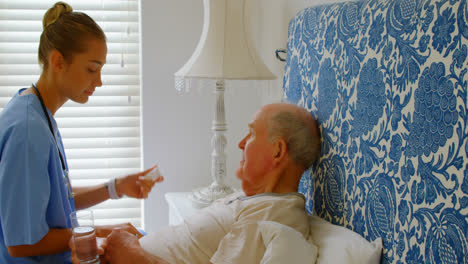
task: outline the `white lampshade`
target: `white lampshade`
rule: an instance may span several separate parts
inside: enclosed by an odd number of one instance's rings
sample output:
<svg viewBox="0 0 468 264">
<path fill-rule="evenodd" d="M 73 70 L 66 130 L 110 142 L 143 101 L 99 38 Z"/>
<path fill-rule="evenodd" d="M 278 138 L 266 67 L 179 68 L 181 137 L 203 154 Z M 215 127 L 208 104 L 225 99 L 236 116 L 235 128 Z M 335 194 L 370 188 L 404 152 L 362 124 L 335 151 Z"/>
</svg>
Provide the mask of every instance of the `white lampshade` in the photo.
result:
<svg viewBox="0 0 468 264">
<path fill-rule="evenodd" d="M 176 79 L 185 78 L 195 78 L 235 80 L 270 80 L 276 78 L 265 65 L 257 53 L 250 35 L 246 30 L 246 19 L 244 15 L 245 4 L 245 0 L 204 0 L 204 22 L 202 34 L 199 42 L 192 56 L 188 61 L 175 75 Z"/>
</svg>

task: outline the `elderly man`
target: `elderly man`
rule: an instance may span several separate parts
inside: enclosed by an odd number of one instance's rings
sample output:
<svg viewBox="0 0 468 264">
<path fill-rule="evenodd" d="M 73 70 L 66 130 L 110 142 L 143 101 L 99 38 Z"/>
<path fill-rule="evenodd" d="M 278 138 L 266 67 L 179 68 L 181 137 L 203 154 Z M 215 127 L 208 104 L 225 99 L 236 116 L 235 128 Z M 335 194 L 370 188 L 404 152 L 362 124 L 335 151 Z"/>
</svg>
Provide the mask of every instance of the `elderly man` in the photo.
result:
<svg viewBox="0 0 468 264">
<path fill-rule="evenodd" d="M 253 121 L 248 124 L 249 132 L 238 144 L 243 153 L 242 159 L 236 173 L 242 184 L 243 193 L 237 193 L 217 201 L 180 225 L 167 227 L 155 233 L 147 235 L 139 240 L 134 236 L 124 231 L 116 230 L 107 238 L 105 249 L 106 259 L 112 263 L 255 263 L 259 263 L 265 253 L 265 248 L 258 225 L 259 220 L 275 221 L 293 228 L 307 237 L 309 232 L 308 218 L 305 209 L 305 200 L 303 195 L 298 193 L 298 186 L 302 173 L 316 161 L 320 152 L 320 136 L 317 123 L 306 110 L 294 105 L 278 103 L 264 106 L 256 114 Z"/>
</svg>

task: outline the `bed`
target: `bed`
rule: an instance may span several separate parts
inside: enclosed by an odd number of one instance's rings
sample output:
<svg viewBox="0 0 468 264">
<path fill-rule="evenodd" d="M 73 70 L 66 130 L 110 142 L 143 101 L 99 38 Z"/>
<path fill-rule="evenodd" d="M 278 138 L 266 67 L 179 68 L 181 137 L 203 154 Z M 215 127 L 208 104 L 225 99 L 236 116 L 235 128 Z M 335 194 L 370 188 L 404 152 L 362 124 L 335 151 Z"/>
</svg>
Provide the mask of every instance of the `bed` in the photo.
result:
<svg viewBox="0 0 468 264">
<path fill-rule="evenodd" d="M 440 0 L 370 0 L 348 2 L 310 7 L 299 12 L 290 23 L 284 79 L 283 100 L 305 107 L 319 121 L 322 134 L 322 151 L 320 161 L 303 175 L 299 190 L 306 195 L 308 212 L 332 223 L 356 232 L 369 241 L 381 238 L 383 242 L 382 263 L 468 263 L 468 172 L 467 83 L 468 1 Z"/>
</svg>

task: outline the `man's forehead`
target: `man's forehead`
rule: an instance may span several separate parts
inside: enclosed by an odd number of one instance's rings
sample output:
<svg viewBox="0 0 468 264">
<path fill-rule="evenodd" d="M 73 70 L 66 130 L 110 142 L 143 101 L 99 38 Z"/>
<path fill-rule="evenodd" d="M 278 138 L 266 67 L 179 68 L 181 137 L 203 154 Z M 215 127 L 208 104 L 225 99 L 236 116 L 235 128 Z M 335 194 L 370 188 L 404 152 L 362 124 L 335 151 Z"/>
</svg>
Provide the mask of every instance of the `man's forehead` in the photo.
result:
<svg viewBox="0 0 468 264">
<path fill-rule="evenodd" d="M 267 121 L 267 117 L 263 114 L 255 116 L 255 119 L 248 123 L 248 125 L 249 129 L 253 130 L 257 130 L 262 129 L 265 125 L 266 127 Z"/>
<path fill-rule="evenodd" d="M 266 120 L 267 117 L 270 113 L 270 109 L 266 106 L 265 106 L 255 113 L 255 114 L 252 121 L 249 123 L 254 124 L 261 121 Z"/>
</svg>

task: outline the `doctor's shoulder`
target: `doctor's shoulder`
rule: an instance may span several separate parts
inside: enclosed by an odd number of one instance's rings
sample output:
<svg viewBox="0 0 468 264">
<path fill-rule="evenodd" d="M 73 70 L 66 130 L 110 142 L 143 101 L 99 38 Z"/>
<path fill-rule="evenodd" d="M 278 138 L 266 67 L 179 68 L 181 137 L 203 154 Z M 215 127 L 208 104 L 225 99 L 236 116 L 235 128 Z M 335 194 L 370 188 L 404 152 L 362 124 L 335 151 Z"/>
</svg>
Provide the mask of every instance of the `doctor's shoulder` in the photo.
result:
<svg viewBox="0 0 468 264">
<path fill-rule="evenodd" d="M 47 126 L 47 122 L 36 109 L 37 107 L 33 101 L 35 95 L 20 96 L 16 94 L 0 113 L 0 144 L 4 144 L 9 139 L 13 137 L 17 140 L 29 140 L 42 139 L 50 134 L 49 128 Z"/>
</svg>

